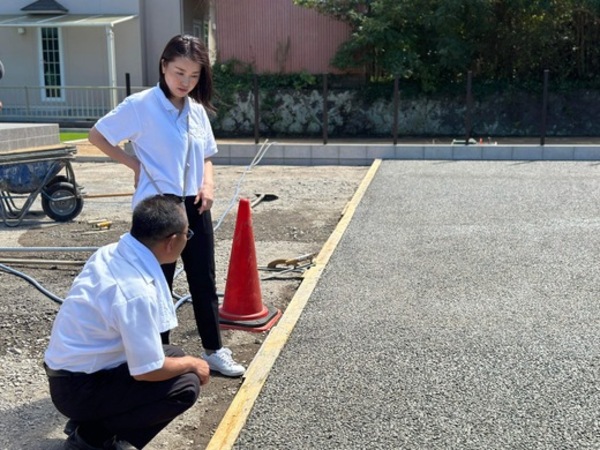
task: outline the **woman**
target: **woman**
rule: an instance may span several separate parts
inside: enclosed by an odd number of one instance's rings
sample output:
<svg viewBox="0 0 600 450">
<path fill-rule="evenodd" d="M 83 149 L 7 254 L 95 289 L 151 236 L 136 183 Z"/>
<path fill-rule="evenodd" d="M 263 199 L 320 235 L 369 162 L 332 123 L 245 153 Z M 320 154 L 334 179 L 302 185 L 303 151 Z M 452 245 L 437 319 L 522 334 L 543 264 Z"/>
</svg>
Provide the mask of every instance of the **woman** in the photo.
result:
<svg viewBox="0 0 600 450">
<path fill-rule="evenodd" d="M 246 369 L 233 360 L 230 350 L 222 346 L 219 324 L 218 303 L 215 280 L 214 239 L 211 212 L 214 196 L 213 165 L 209 158 L 218 151 L 206 110 L 215 110 L 211 103 L 212 91 L 212 75 L 207 49 L 198 38 L 186 35 L 178 35 L 171 39 L 165 47 L 159 63 L 160 76 L 158 85 L 142 92 L 131 95 L 112 111 L 98 121 L 90 132 L 88 140 L 108 156 L 133 170 L 136 188 L 133 198 L 133 207 L 144 198 L 157 193 L 176 196 L 182 199 L 187 213 L 190 228 L 194 234 L 181 255 L 192 300 L 197 327 L 205 351 L 200 355 L 209 365 L 210 369 L 232 377 L 241 376 Z M 166 278 L 172 290 L 175 267 L 175 263 L 163 266 Z M 117 145 L 126 139 L 131 142 L 134 154 L 125 151 Z M 168 344 L 168 332 L 163 334 L 163 342 Z"/>
</svg>

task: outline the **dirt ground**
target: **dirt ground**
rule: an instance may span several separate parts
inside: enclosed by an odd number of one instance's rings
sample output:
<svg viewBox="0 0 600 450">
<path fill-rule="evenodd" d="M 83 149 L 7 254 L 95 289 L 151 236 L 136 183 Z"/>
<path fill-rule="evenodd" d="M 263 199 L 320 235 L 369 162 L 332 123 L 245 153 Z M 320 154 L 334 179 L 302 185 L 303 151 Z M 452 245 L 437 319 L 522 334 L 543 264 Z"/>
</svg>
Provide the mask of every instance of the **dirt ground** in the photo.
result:
<svg viewBox="0 0 600 450">
<path fill-rule="evenodd" d="M 267 197 L 252 208 L 252 220 L 263 303 L 284 310 L 301 282 L 302 272 L 264 271 L 269 263 L 318 253 L 339 220 L 345 207 L 367 171 L 367 167 L 321 166 L 317 167 L 257 166 L 250 169 L 238 166 L 216 166 L 217 200 L 212 212 L 215 225 L 224 217 L 215 232 L 218 292 L 223 293 L 227 284 L 227 272 L 236 217 L 238 197 L 256 200 L 261 193 Z M 43 215 L 38 200 L 21 226 L 9 228 L 0 223 L 0 264 L 28 277 L 61 299 L 66 295 L 71 284 L 89 253 L 81 247 L 97 247 L 117 240 L 129 227 L 132 180 L 130 172 L 122 166 L 111 162 L 76 162 L 74 168 L 77 180 L 86 194 L 82 213 L 70 223 L 57 223 Z M 0 449 L 60 449 L 65 437 L 61 432 L 66 419 L 56 412 L 49 398 L 46 379 L 41 365 L 53 320 L 60 305 L 19 275 L 0 270 L 0 412 L 3 418 L 0 422 Z M 243 381 L 213 375 L 196 405 L 172 423 L 146 449 L 201 449 L 205 447 Z M 252 360 L 267 334 L 233 330 L 223 330 L 224 343 L 233 350 L 235 358 L 247 366 Z M 201 347 L 195 327 L 191 305 L 184 302 L 178 309 L 179 326 L 172 335 L 173 343 L 181 345 L 187 353 L 199 355 Z M 187 294 L 184 274 L 176 278 L 176 293 Z M 109 230 L 100 230 L 92 223 L 101 219 L 111 222 Z M 279 262 L 277 269 L 291 268 L 295 265 Z M 28 247 L 27 253 L 11 251 L 15 247 Z M 33 247 L 50 247 L 52 251 L 36 251 Z M 65 251 L 54 247 L 69 247 Z M 230 205 L 230 212 L 224 215 Z"/>
</svg>

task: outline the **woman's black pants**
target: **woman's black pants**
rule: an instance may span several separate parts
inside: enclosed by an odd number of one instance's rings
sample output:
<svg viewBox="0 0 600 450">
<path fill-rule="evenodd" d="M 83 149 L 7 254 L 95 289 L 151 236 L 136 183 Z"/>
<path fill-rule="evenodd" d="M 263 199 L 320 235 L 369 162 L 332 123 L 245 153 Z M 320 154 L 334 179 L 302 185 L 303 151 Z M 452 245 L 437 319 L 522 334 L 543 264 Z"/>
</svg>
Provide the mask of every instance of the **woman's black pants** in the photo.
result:
<svg viewBox="0 0 600 450">
<path fill-rule="evenodd" d="M 214 234 L 211 214 L 210 210 L 198 215 L 198 206 L 193 204 L 195 197 L 185 197 L 185 205 L 190 229 L 194 232 L 194 236 L 188 241 L 181 256 L 191 297 L 197 329 L 201 339 L 203 347 L 208 350 L 217 350 L 222 347 L 222 343 L 219 322 L 218 300 L 215 277 Z M 171 290 L 173 289 L 173 280 L 176 268 L 176 263 L 161 266 Z M 163 343 L 169 343 L 168 332 L 162 334 Z"/>
</svg>

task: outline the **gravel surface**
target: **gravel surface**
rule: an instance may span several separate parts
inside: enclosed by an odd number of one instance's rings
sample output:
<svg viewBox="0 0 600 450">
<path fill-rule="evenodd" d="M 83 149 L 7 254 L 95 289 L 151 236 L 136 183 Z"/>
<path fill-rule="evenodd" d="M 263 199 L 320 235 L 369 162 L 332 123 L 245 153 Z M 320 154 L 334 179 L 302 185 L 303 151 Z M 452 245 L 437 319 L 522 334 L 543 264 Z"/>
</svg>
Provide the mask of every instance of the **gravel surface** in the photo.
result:
<svg viewBox="0 0 600 450">
<path fill-rule="evenodd" d="M 219 165 L 216 169 L 217 201 L 212 212 L 215 222 L 225 211 L 239 185 L 239 196 L 255 200 L 260 193 L 276 199 L 259 203 L 251 210 L 258 266 L 262 268 L 270 262 L 319 252 L 366 172 L 366 167 L 315 167 L 257 166 L 247 173 L 244 167 Z M 52 450 L 62 448 L 64 418 L 56 412 L 49 398 L 46 379 L 41 364 L 53 320 L 59 305 L 19 277 L 0 271 L 0 359 L 0 449 Z M 128 169 L 114 163 L 76 163 L 74 167 L 77 180 L 84 188 L 87 195 L 82 213 L 73 222 L 60 224 L 44 216 L 37 202 L 25 222 L 17 228 L 8 228 L 0 224 L 0 250 L 15 247 L 95 247 L 114 241 L 129 228 L 131 196 L 133 181 Z M 213 376 L 197 404 L 163 431 L 147 448 L 151 450 L 161 449 L 204 448 L 243 380 Z M 2 263 L 33 278 L 52 293 L 62 298 L 66 295 L 73 279 L 89 253 L 70 251 L 16 253 L 0 251 L 0 258 L 36 258 L 55 261 L 49 264 Z M 224 292 L 237 208 L 236 202 L 216 233 L 216 256 L 218 289 Z M 284 310 L 301 281 L 300 274 L 292 273 L 278 279 L 261 281 L 262 303 Z M 225 344 L 232 349 L 236 358 L 247 366 L 262 343 L 266 334 L 227 330 L 223 332 Z M 201 347 L 195 329 L 191 305 L 185 303 L 177 310 L 180 324 L 172 339 L 190 354 L 200 355 Z M 89 222 L 100 219 L 111 220 L 110 230 L 101 231 Z M 176 291 L 185 294 L 184 275 L 176 279 Z M 59 261 L 76 261 L 71 266 Z M 261 270 L 260 277 L 272 275 Z"/>
<path fill-rule="evenodd" d="M 317 449 L 599 449 L 600 443 L 600 305 L 598 301 L 600 232 L 600 168 L 597 163 L 385 161 L 366 193 L 268 379 L 234 448 L 242 450 Z"/>
</svg>

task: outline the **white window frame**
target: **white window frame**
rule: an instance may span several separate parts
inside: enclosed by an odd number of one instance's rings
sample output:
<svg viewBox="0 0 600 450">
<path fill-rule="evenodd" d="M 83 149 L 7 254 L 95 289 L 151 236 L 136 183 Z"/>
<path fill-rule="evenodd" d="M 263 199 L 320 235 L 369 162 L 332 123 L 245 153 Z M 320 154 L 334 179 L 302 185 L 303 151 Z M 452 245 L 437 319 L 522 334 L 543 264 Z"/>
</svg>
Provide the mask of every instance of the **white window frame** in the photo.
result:
<svg viewBox="0 0 600 450">
<path fill-rule="evenodd" d="M 208 43 L 209 27 L 210 25 L 208 20 L 202 19 L 193 19 L 193 35 L 201 39 L 204 44 L 208 47 Z"/>
<path fill-rule="evenodd" d="M 65 102 L 65 89 L 60 89 L 60 96 L 47 96 L 46 80 L 44 74 L 44 54 L 42 36 L 42 32 L 43 28 L 38 28 L 38 50 L 39 66 L 39 75 L 41 90 L 41 95 L 42 101 L 55 102 Z M 60 77 L 60 84 L 56 84 L 56 86 L 65 87 L 64 64 L 62 38 L 62 29 L 59 27 L 43 27 L 46 28 L 51 28 L 56 30 L 57 34 L 57 39 L 58 49 L 57 47 L 59 73 Z"/>
</svg>

